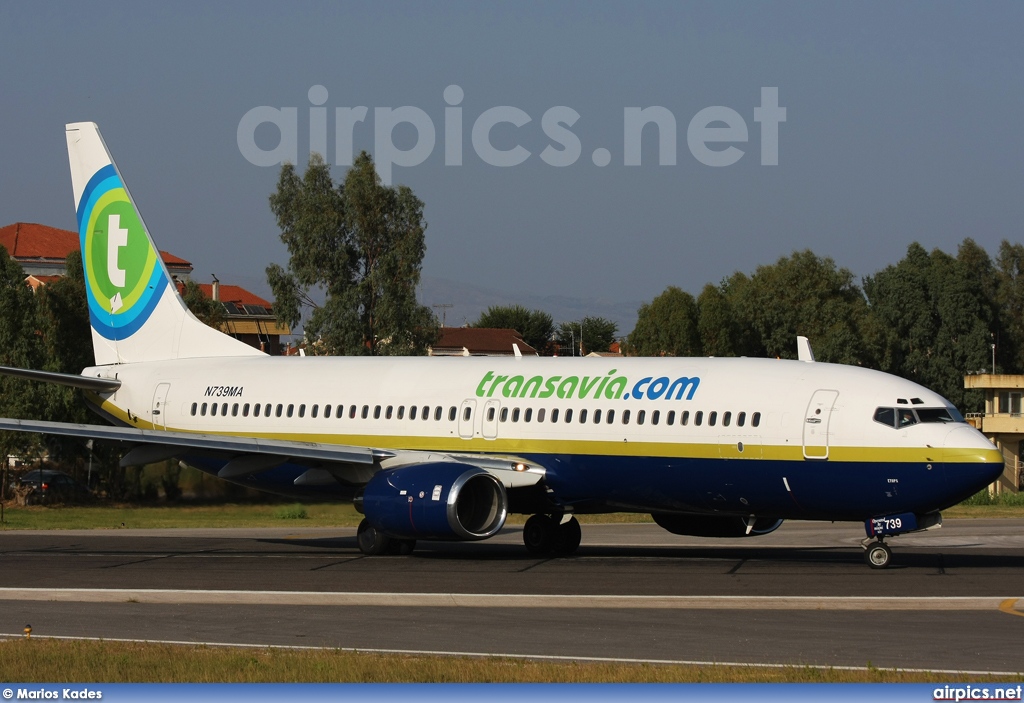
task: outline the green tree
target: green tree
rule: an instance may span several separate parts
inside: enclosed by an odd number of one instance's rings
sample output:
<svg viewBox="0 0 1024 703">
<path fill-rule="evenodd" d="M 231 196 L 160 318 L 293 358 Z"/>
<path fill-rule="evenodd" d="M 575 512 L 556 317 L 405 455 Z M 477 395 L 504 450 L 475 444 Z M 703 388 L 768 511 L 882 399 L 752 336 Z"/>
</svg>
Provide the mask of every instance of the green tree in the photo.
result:
<svg viewBox="0 0 1024 703">
<path fill-rule="evenodd" d="M 988 367 L 995 320 L 994 302 L 990 297 L 995 288 L 992 267 L 987 255 L 970 240 L 965 240 L 955 258 L 937 249 L 930 254 L 917 243 L 911 244 L 904 259 L 865 279 L 864 285 L 872 314 L 880 330 L 879 366 L 884 370 L 918 382 L 940 393 L 964 411 L 979 410 L 982 399 L 977 392 L 964 392 L 963 377 L 967 372 Z"/>
<path fill-rule="evenodd" d="M 37 326 L 35 301 L 31 290 L 25 282 L 25 275 L 19 263 L 9 256 L 6 248 L 0 245 L 0 365 L 21 368 L 41 368 L 42 355 Z M 18 418 L 35 419 L 39 417 L 39 406 L 33 382 L 7 376 L 0 376 L 0 416 Z M 9 454 L 23 455 L 28 453 L 32 447 L 38 446 L 38 435 L 18 432 L 0 432 L 0 457 L 4 462 Z"/>
<path fill-rule="evenodd" d="M 183 284 L 182 297 L 187 306 L 194 316 L 207 325 L 215 329 L 222 330 L 225 320 L 224 308 L 220 303 L 205 295 L 200 285 L 191 279 L 187 279 Z"/>
<path fill-rule="evenodd" d="M 1000 366 L 1008 373 L 1024 373 L 1024 244 L 1011 244 L 1004 239 L 1000 245 L 995 265 L 996 292 L 995 299 L 998 310 L 999 332 L 997 340 L 997 354 Z"/>
<path fill-rule="evenodd" d="M 626 339 L 626 352 L 632 355 L 647 356 L 697 356 L 701 354 L 701 341 L 697 318 L 697 305 L 692 295 L 674 286 L 670 286 L 648 304 L 644 304 L 639 307 L 637 325 Z"/>
<path fill-rule="evenodd" d="M 554 325 L 551 315 L 539 309 L 530 310 L 520 305 L 510 305 L 508 306 L 491 306 L 484 312 L 472 326 L 478 328 L 495 328 L 512 329 L 519 332 L 525 342 L 542 354 L 549 350 L 554 330 Z"/>
<path fill-rule="evenodd" d="M 556 341 L 562 349 L 561 355 L 581 355 L 581 332 L 582 334 L 582 355 L 592 352 L 606 352 L 615 340 L 617 332 L 617 324 L 605 318 L 588 316 L 579 321 L 565 322 L 559 324 L 556 333 Z"/>
<path fill-rule="evenodd" d="M 863 333 L 867 312 L 866 302 L 850 271 L 838 268 L 832 258 L 819 258 L 808 249 L 779 259 L 774 265 L 759 266 L 749 280 L 740 274 L 730 279 L 726 286 L 733 310 L 742 322 L 752 329 L 764 354 L 786 358 L 796 358 L 796 336 L 808 336 L 818 360 L 837 363 L 854 364 L 870 363 L 863 340 Z"/>
<path fill-rule="evenodd" d="M 312 309 L 303 327 L 313 353 L 390 355 L 423 354 L 439 334 L 432 310 L 417 303 L 415 293 L 425 252 L 423 204 L 407 186 L 389 187 L 382 185 L 369 155 L 362 152 L 339 187 L 335 187 L 328 166 L 318 154 L 312 155 L 304 176 L 300 179 L 292 165 L 283 166 L 276 191 L 269 200 L 291 258 L 287 270 L 275 264 L 267 268 L 268 280 L 275 296 L 275 312 L 281 321 L 294 327 L 300 323 L 303 307 Z M 325 301 L 320 305 L 311 291 L 317 288 Z"/>
</svg>

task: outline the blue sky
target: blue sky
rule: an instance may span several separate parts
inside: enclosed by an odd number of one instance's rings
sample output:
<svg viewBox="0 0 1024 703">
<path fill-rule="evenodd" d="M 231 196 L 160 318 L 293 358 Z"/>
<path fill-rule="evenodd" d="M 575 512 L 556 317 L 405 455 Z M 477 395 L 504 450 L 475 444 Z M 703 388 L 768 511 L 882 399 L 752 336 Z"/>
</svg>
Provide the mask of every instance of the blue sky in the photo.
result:
<svg viewBox="0 0 1024 703">
<path fill-rule="evenodd" d="M 1 2 L 0 9 L 0 224 L 28 221 L 75 229 L 62 125 L 70 121 L 96 121 L 159 246 L 194 262 L 198 281 L 216 276 L 266 293 L 262 270 L 287 258 L 267 202 L 279 169 L 252 165 L 240 152 L 236 134 L 243 115 L 256 106 L 297 108 L 300 165 L 309 146 L 309 89 L 319 84 L 328 90 L 329 160 L 334 162 L 334 108 L 366 106 L 370 116 L 353 130 L 355 148 L 374 149 L 374 108 L 413 106 L 425 112 L 436 128 L 436 144 L 422 164 L 393 168 L 393 180 L 411 187 L 426 204 L 427 238 L 425 276 L 516 293 L 643 301 L 674 284 L 695 294 L 706 284 L 807 247 L 862 276 L 899 260 L 913 240 L 951 252 L 968 235 L 994 254 L 1002 238 L 1020 242 L 1024 189 L 1024 79 L 1024 3 L 949 3 L 672 2 L 668 3 L 248 3 L 182 4 Z M 688 124 L 699 111 L 712 105 L 734 109 L 749 129 L 739 162 L 722 168 L 703 165 L 687 147 Z M 656 130 L 644 130 L 640 166 L 624 166 L 624 109 L 664 107 L 676 118 L 676 165 L 659 165 Z M 494 148 L 524 147 L 531 155 L 520 165 L 503 168 L 488 164 L 474 152 L 470 132 L 479 115 L 499 105 L 520 108 L 532 121 L 521 126 L 499 124 L 490 133 Z M 542 127 L 542 115 L 554 106 L 568 106 L 581 116 L 569 129 L 581 143 L 581 156 L 568 167 L 550 166 L 539 157 L 545 146 L 559 147 Z M 779 125 L 778 166 L 762 165 L 760 128 L 753 118 L 763 87 L 776 87 L 787 120 Z M 462 87 L 463 165 L 445 165 L 445 87 Z M 417 131 L 403 124 L 392 134 L 396 148 L 412 148 Z M 276 144 L 276 128 L 263 124 L 254 135 L 262 149 Z M 590 157 L 597 148 L 608 149 L 611 163 L 599 168 Z"/>
</svg>

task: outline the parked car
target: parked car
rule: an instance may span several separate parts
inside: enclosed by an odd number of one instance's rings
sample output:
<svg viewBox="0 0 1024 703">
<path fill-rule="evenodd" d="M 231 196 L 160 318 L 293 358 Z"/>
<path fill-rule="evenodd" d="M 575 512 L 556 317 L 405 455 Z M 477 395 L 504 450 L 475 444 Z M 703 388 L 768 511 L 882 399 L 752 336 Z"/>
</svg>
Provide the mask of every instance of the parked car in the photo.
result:
<svg viewBox="0 0 1024 703">
<path fill-rule="evenodd" d="M 28 503 L 76 502 L 90 498 L 91 494 L 88 488 L 66 473 L 51 469 L 35 469 L 23 475 L 18 481 L 18 487 L 31 489 L 28 495 Z"/>
</svg>

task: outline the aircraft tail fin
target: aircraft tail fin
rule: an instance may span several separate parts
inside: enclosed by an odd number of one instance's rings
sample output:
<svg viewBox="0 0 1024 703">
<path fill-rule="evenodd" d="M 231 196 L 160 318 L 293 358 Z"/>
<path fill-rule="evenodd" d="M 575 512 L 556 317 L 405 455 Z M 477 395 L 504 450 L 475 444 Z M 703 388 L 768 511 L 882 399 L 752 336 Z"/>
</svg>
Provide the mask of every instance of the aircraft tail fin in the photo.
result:
<svg viewBox="0 0 1024 703">
<path fill-rule="evenodd" d="M 202 357 L 257 355 L 261 352 L 200 322 L 188 309 L 178 291 L 95 124 L 85 122 L 66 125 L 66 134 L 96 365 Z"/>
</svg>

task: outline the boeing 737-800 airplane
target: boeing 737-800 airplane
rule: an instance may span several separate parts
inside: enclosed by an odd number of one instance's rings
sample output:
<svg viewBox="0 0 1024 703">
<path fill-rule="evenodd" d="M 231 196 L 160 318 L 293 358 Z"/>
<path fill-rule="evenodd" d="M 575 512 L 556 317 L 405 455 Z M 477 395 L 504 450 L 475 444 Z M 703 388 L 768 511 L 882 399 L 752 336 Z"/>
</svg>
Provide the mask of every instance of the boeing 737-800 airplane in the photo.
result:
<svg viewBox="0 0 1024 703">
<path fill-rule="evenodd" d="M 771 532 L 785 519 L 862 522 L 866 529 L 865 552 L 870 566 L 885 567 L 891 556 L 886 537 L 940 525 L 939 511 L 982 489 L 1002 472 L 1003 456 L 947 400 L 915 383 L 872 370 L 814 362 L 806 344 L 798 361 L 740 358 L 516 358 L 268 357 L 192 317 L 179 295 L 94 123 L 75 123 L 66 130 L 96 362 L 79 376 L 10 369 L 6 373 L 80 387 L 92 407 L 115 426 L 1 420 L 0 429 L 76 435 L 131 442 L 124 466 L 176 458 L 229 481 L 281 494 L 352 499 L 365 517 L 358 531 L 358 547 L 369 555 L 410 551 L 417 540 L 480 540 L 499 532 L 509 512 L 529 514 L 523 542 L 532 553 L 570 554 L 581 543 L 577 514 L 623 511 L 652 514 L 657 524 L 676 534 L 742 538 Z"/>
</svg>

